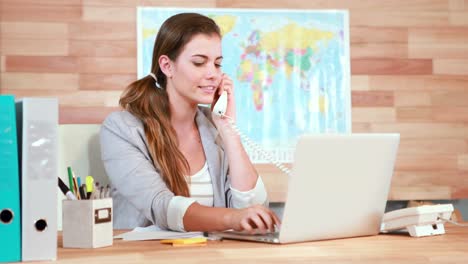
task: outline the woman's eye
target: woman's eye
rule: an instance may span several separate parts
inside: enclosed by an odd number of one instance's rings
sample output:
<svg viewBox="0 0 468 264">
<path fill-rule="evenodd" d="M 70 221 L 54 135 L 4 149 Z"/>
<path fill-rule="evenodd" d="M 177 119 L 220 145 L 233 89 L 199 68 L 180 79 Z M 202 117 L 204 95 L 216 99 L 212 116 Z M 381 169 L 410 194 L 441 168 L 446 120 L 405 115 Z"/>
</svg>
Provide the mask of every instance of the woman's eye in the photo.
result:
<svg viewBox="0 0 468 264">
<path fill-rule="evenodd" d="M 201 62 L 194 62 L 192 63 L 196 66 L 201 66 L 205 63 Z"/>
<path fill-rule="evenodd" d="M 215 67 L 220 68 L 223 66 L 220 64 L 215 64 Z"/>
</svg>

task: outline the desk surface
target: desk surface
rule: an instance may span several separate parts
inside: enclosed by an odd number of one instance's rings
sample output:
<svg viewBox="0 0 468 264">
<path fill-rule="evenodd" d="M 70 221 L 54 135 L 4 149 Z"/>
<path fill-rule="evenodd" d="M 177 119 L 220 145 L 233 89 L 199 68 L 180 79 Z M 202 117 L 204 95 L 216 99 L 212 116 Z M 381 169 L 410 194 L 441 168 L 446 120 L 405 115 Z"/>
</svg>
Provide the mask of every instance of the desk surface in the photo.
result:
<svg viewBox="0 0 468 264">
<path fill-rule="evenodd" d="M 162 244 L 158 241 L 129 241 L 115 240 L 112 247 L 93 249 L 63 249 L 60 236 L 59 239 L 58 259 L 55 263 L 154 263 L 187 263 L 191 262 L 204 263 L 230 263 L 243 264 L 247 262 L 264 263 L 317 262 L 321 263 L 326 262 L 389 263 L 468 263 L 468 227 L 458 227 L 446 224 L 446 234 L 438 236 L 419 238 L 412 238 L 407 235 L 397 234 L 311 242 L 285 245 L 275 245 L 259 243 L 227 240 L 221 241 L 211 241 L 204 247 L 185 247 L 181 248 Z"/>
</svg>

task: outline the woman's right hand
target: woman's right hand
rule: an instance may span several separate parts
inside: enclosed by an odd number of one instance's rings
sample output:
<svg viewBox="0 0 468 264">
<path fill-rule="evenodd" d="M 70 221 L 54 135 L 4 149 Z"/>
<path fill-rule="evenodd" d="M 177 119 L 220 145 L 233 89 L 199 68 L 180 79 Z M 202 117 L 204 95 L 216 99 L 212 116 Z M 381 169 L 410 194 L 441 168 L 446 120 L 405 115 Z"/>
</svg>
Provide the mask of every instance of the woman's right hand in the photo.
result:
<svg viewBox="0 0 468 264">
<path fill-rule="evenodd" d="M 228 225 L 236 231 L 244 231 L 249 233 L 253 233 L 257 231 L 261 233 L 266 233 L 267 231 L 274 232 L 275 230 L 275 226 L 279 227 L 280 223 L 279 219 L 274 212 L 267 208 L 263 206 L 259 205 L 254 205 L 248 208 L 240 209 L 234 209 L 227 215 L 228 219 Z"/>
</svg>

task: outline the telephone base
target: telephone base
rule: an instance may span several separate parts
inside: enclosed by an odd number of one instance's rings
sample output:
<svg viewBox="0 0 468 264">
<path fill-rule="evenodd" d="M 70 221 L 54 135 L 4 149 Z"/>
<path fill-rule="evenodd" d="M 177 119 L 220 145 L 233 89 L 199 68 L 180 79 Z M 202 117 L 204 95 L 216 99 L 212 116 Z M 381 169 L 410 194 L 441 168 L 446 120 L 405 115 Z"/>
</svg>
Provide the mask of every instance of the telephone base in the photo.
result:
<svg viewBox="0 0 468 264">
<path fill-rule="evenodd" d="M 436 223 L 436 224 L 416 225 L 407 226 L 406 228 L 411 236 L 414 237 L 420 237 L 436 235 L 440 235 L 445 234 L 445 230 L 444 225 L 443 223 Z"/>
<path fill-rule="evenodd" d="M 401 209 L 384 214 L 381 227 L 381 232 L 388 232 L 402 230 L 407 230 L 412 237 L 420 237 L 445 234 L 445 230 L 444 225 L 445 219 L 449 219 L 454 209 L 452 204 L 441 204 L 439 205 L 426 205 L 417 207 Z"/>
</svg>

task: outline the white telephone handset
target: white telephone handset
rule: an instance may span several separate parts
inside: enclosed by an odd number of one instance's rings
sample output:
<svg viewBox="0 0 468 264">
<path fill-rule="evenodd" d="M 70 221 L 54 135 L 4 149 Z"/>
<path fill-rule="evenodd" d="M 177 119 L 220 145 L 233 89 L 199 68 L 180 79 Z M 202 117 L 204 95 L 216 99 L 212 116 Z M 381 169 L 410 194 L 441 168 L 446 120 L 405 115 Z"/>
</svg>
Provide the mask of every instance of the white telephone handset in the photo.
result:
<svg viewBox="0 0 468 264">
<path fill-rule="evenodd" d="M 227 104 L 227 93 L 225 90 L 218 99 L 216 103 L 213 108 L 213 113 L 214 113 L 220 116 L 224 116 L 225 112 L 226 114 Z"/>
<path fill-rule="evenodd" d="M 228 118 L 230 122 L 232 128 L 250 148 L 254 149 L 261 153 L 265 158 L 271 162 L 282 171 L 289 176 L 291 171 L 281 163 L 275 160 L 274 157 L 261 148 L 261 147 L 240 131 L 238 128 L 229 116 L 225 115 L 227 107 L 227 92 L 224 90 L 214 106 L 212 112 L 219 116 Z"/>
<path fill-rule="evenodd" d="M 385 232 L 406 229 L 412 237 L 418 237 L 445 234 L 444 221 L 450 221 L 451 214 L 454 209 L 452 204 L 439 204 L 437 205 L 425 205 L 417 207 L 411 207 L 397 210 L 386 213 L 383 217 L 381 227 L 381 232 Z"/>
</svg>

